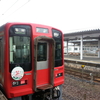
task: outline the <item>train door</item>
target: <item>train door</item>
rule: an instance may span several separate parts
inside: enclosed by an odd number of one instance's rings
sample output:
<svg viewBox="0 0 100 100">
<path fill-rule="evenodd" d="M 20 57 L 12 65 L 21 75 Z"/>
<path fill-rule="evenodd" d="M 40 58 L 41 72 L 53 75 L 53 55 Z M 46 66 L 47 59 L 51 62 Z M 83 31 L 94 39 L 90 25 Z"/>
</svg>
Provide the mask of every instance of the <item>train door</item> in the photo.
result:
<svg viewBox="0 0 100 100">
<path fill-rule="evenodd" d="M 34 71 L 35 75 L 35 90 L 40 89 L 44 90 L 49 88 L 51 87 L 52 89 L 53 85 L 53 80 L 54 66 L 54 42 L 51 38 L 47 39 L 49 37 L 41 37 L 41 39 L 38 39 L 36 47 L 35 54 L 36 55 L 35 58 L 36 58 L 35 63 L 35 73 Z M 50 62 L 51 60 L 51 64 Z M 53 42 L 50 42 L 51 41 Z"/>
<path fill-rule="evenodd" d="M 42 42 L 38 42 L 37 51 L 37 86 L 43 85 L 44 84 L 48 84 L 50 80 L 49 77 L 50 79 L 50 71 L 48 61 L 49 57 L 49 53 L 48 55 L 49 51 L 48 46 L 49 48 L 49 46 L 47 42 L 40 41 Z"/>
</svg>

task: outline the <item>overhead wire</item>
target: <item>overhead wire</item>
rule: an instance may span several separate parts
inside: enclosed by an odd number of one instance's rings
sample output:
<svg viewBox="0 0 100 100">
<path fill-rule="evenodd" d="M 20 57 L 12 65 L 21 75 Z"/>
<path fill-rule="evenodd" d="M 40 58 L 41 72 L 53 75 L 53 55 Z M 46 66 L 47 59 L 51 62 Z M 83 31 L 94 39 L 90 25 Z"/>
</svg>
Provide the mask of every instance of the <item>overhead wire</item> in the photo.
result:
<svg viewBox="0 0 100 100">
<path fill-rule="evenodd" d="M 3 15 L 11 9 L 18 1 L 18 0 L 17 1 L 13 3 L 14 4 L 10 6 L 2 15 Z"/>
<path fill-rule="evenodd" d="M 30 0 L 28 0 L 28 1 L 17 9 L 9 15 L 8 16 L 12 15 L 14 13 L 27 4 Z M 11 7 L 7 9 L 4 13 L 8 12 L 9 10 L 10 9 L 19 1 L 17 0 Z M 3 13 L 3 15 L 4 15 L 4 14 Z M 4 19 L 5 19 L 5 18 L 4 17 Z"/>
<path fill-rule="evenodd" d="M 30 0 L 27 1 L 27 2 L 17 9 L 12 13 L 11 14 L 11 15 L 17 11 L 28 3 Z"/>
</svg>

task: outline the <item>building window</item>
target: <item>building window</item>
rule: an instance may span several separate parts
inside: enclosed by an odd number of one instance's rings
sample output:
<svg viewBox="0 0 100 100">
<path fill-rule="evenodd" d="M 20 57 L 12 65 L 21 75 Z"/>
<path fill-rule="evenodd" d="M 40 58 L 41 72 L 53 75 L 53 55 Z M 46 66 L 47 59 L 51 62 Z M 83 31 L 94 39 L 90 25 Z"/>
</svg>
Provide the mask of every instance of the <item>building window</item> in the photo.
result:
<svg viewBox="0 0 100 100">
<path fill-rule="evenodd" d="M 78 50 L 78 48 L 74 48 L 74 50 Z"/>
</svg>

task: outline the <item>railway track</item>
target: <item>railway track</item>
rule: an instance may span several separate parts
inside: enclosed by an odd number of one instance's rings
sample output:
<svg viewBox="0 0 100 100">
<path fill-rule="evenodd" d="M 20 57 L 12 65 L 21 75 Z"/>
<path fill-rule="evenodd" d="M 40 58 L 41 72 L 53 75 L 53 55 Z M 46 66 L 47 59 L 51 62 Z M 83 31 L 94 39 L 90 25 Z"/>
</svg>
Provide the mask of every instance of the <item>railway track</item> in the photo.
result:
<svg viewBox="0 0 100 100">
<path fill-rule="evenodd" d="M 100 83 L 100 77 L 99 73 L 86 70 L 82 69 L 74 68 L 65 66 L 65 73 L 70 74 L 68 75 L 73 75 L 74 76 L 82 79 L 89 80 L 91 83 L 96 82 L 96 83 Z"/>
</svg>

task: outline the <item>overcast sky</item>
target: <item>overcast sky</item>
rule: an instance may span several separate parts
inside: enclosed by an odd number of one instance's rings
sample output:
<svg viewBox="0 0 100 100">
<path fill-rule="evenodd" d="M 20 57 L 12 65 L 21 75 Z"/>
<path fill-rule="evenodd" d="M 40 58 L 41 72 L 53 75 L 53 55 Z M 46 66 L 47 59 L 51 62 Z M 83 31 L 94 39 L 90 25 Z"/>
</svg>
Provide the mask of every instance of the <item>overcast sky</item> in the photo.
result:
<svg viewBox="0 0 100 100">
<path fill-rule="evenodd" d="M 100 28 L 100 0 L 0 0 L 0 26 L 5 23 L 8 22 L 28 22 L 42 24 L 52 26 L 61 30 L 65 33 L 66 32 L 76 31 L 83 30 L 95 29 Z"/>
</svg>

